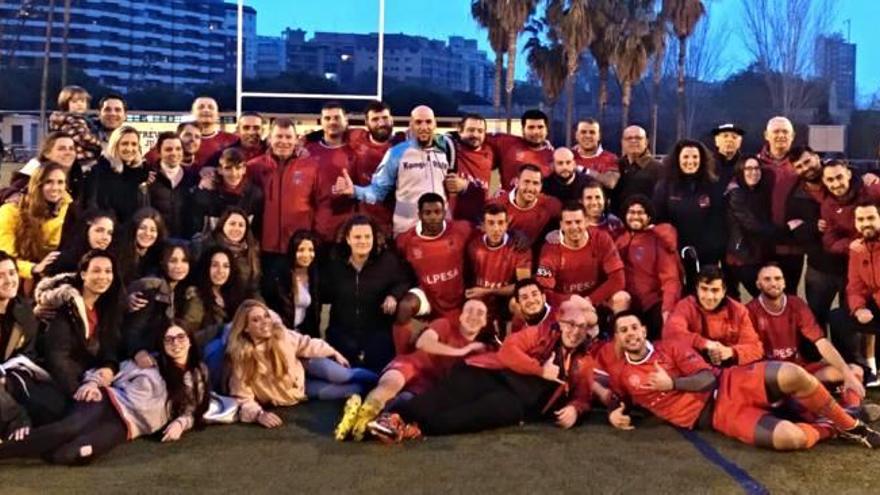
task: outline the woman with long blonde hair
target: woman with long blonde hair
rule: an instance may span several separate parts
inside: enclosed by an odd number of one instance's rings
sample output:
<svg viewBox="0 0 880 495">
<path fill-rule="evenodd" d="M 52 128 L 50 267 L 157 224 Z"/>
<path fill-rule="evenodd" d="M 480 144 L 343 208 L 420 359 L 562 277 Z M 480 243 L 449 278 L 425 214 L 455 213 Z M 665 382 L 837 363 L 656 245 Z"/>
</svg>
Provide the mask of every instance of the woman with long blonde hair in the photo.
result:
<svg viewBox="0 0 880 495">
<path fill-rule="evenodd" d="M 106 148 L 86 181 L 85 190 L 85 198 L 88 206 L 113 212 L 120 223 L 124 223 L 131 219 L 139 207 L 146 205 L 146 183 L 150 174 L 145 166 L 140 146 L 140 135 L 136 129 L 130 126 L 122 126 L 113 131 Z"/>
<path fill-rule="evenodd" d="M 279 427 L 283 421 L 275 414 L 264 410 L 263 406 L 291 406 L 308 399 L 334 399 L 345 398 L 362 391 L 377 381 L 376 375 L 368 370 L 349 368 L 347 360 L 337 351 L 323 340 L 307 336 L 285 328 L 278 317 L 270 312 L 269 308 L 260 301 L 249 299 L 241 304 L 232 321 L 226 352 L 230 394 L 236 397 L 241 405 L 241 419 L 245 422 L 256 422 L 267 428 Z"/>
<path fill-rule="evenodd" d="M 67 173 L 63 166 L 50 162 L 41 166 L 31 178 L 25 195 L 16 203 L 7 203 L 0 207 L 0 249 L 16 257 L 20 276 L 26 280 L 38 275 L 60 255 L 56 250 L 60 243 L 63 224 L 72 200 L 66 189 L 67 185 Z"/>
</svg>

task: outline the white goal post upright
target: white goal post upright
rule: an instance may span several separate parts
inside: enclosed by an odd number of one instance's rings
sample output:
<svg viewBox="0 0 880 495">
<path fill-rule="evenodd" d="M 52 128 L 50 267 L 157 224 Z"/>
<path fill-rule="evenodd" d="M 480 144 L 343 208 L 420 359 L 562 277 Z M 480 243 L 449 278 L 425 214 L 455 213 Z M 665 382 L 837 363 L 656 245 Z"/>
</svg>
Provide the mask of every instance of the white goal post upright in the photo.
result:
<svg viewBox="0 0 880 495">
<path fill-rule="evenodd" d="M 375 100 L 381 101 L 383 92 L 382 76 L 383 72 L 384 50 L 385 11 L 385 0 L 378 0 L 378 8 L 379 12 L 378 21 L 377 73 L 377 89 L 375 94 L 328 94 L 294 93 L 250 92 L 243 91 L 243 34 L 244 0 L 237 0 L 237 23 L 236 74 L 236 119 L 242 114 L 242 99 L 247 98 L 277 98 L 300 99 Z"/>
</svg>

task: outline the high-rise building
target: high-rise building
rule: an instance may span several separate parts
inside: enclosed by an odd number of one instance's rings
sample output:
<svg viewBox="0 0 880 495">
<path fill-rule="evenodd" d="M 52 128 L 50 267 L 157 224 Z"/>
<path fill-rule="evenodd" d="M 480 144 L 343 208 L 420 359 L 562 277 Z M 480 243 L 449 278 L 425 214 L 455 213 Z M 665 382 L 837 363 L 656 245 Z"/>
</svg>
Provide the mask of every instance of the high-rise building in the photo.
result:
<svg viewBox="0 0 880 495">
<path fill-rule="evenodd" d="M 836 103 L 831 110 L 832 114 L 847 114 L 855 110 L 856 94 L 856 45 L 848 42 L 839 34 L 828 36 L 821 36 L 817 39 L 815 49 L 815 60 L 818 76 L 830 82 L 834 103 Z"/>
<path fill-rule="evenodd" d="M 246 5 L 243 8 L 242 51 L 242 71 L 244 78 L 254 78 L 257 74 L 256 68 L 257 62 L 257 36 L 256 23 L 257 13 L 255 9 Z M 237 3 L 225 3 L 225 14 L 223 27 L 226 33 L 226 54 L 225 58 L 227 74 L 234 76 L 236 72 L 237 58 L 237 34 L 238 16 Z"/>
<path fill-rule="evenodd" d="M 287 57 L 286 56 L 286 43 L 282 37 L 262 36 L 258 36 L 257 41 L 257 48 L 255 72 L 257 77 L 261 78 L 266 77 L 273 77 L 277 76 L 286 70 Z"/>
<path fill-rule="evenodd" d="M 119 91 L 158 84 L 182 87 L 210 83 L 228 76 L 228 31 L 226 27 L 226 6 L 222 0 L 74 0 L 71 5 L 68 41 L 68 62 L 73 67 L 80 68 L 103 84 Z M 29 0 L 0 2 L 0 63 L 4 67 L 42 67 L 49 2 Z M 51 57 L 53 62 L 60 61 L 63 49 L 63 2 L 55 2 L 52 36 Z"/>
<path fill-rule="evenodd" d="M 485 98 L 491 97 L 492 89 L 493 65 L 488 59 L 485 52 L 478 49 L 476 40 L 453 36 L 447 42 L 402 34 L 385 34 L 384 39 L 383 73 L 385 77 L 427 84 L 447 90 L 469 92 Z M 378 37 L 376 33 L 367 34 L 316 32 L 312 38 L 306 40 L 306 32 L 300 29 L 287 29 L 284 34 L 287 50 L 287 67 L 290 71 L 311 74 L 334 80 L 342 84 L 349 84 L 359 75 L 376 72 L 378 65 Z"/>
</svg>

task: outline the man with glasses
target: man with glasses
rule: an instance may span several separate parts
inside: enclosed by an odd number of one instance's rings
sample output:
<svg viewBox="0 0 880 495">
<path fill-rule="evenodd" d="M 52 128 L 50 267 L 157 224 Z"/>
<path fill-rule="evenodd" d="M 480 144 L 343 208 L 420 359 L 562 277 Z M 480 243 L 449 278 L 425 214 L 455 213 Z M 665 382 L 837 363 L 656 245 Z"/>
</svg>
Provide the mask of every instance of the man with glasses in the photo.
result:
<svg viewBox="0 0 880 495">
<path fill-rule="evenodd" d="M 370 431 L 384 441 L 393 442 L 417 438 L 422 434 L 439 435 L 479 431 L 548 418 L 564 429 L 572 428 L 590 409 L 593 378 L 593 361 L 588 352 L 591 331 L 595 330 L 598 320 L 595 309 L 586 299 L 575 296 L 562 304 L 557 321 L 527 328 L 508 337 L 498 352 L 471 356 L 452 370 L 445 380 L 432 389 L 395 408 L 393 413 L 384 414 L 369 425 Z"/>
<path fill-rule="evenodd" d="M 641 194 L 648 197 L 653 197 L 654 188 L 660 177 L 661 163 L 654 158 L 648 147 L 648 140 L 646 131 L 641 127 L 633 125 L 624 129 L 622 137 L 622 156 L 619 162 L 620 177 L 613 191 L 612 198 L 612 210 L 620 217 L 622 213 L 620 208 L 627 198 L 635 194 Z"/>
</svg>

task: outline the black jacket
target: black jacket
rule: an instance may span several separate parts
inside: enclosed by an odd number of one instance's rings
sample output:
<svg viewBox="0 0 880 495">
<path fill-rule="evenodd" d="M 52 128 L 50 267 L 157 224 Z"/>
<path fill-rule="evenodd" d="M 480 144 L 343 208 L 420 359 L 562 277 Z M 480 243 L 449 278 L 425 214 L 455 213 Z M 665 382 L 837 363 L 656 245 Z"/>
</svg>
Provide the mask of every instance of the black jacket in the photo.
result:
<svg viewBox="0 0 880 495">
<path fill-rule="evenodd" d="M 6 309 L 6 313 L 1 316 L 0 327 L 0 363 L 4 362 L 13 356 L 21 354 L 33 359 L 35 355 L 35 348 L 38 324 L 33 312 L 33 302 L 20 296 L 9 301 Z"/>
<path fill-rule="evenodd" d="M 735 172 L 735 168 L 741 157 L 741 153 L 737 152 L 731 159 L 728 159 L 723 155 L 717 152 L 714 154 L 716 167 L 716 172 L 718 175 L 718 182 L 724 191 L 734 179 Z"/>
<path fill-rule="evenodd" d="M 572 182 L 568 184 L 564 183 L 558 175 L 552 174 L 543 180 L 542 192 L 547 195 L 557 198 L 563 205 L 570 201 L 580 201 L 583 188 L 589 182 L 589 178 L 585 173 L 576 171 Z"/>
<path fill-rule="evenodd" d="M 805 183 L 801 178 L 792 190 L 785 204 L 785 221 L 799 219 L 803 221 L 802 225 L 792 231 L 796 244 L 804 248 L 807 253 L 807 265 L 824 273 L 834 274 L 842 276 L 846 274 L 847 268 L 847 257 L 830 253 L 825 250 L 822 243 L 822 234 L 818 228 L 818 222 L 821 217 L 821 205 L 805 188 Z M 860 180 L 854 175 L 852 181 Z"/>
<path fill-rule="evenodd" d="M 342 253 L 335 253 L 328 258 L 321 271 L 320 293 L 322 302 L 331 305 L 329 326 L 339 331 L 350 332 L 356 335 L 364 335 L 376 332 L 389 332 L 393 319 L 393 315 L 385 315 L 380 308 L 387 295 L 392 295 L 399 301 L 412 285 L 411 273 L 396 253 L 388 250 L 377 256 L 371 256 L 358 273 Z"/>
<path fill-rule="evenodd" d="M 771 200 L 773 177 L 769 175 L 769 171 L 764 171 L 765 175 L 755 187 L 750 188 L 737 177 L 729 186 L 725 194 L 727 206 L 728 232 L 729 236 L 728 240 L 727 255 L 730 262 L 737 265 L 749 265 L 765 263 L 772 256 L 775 243 L 782 241 L 792 241 L 788 228 L 778 226 L 773 223 L 771 215 Z"/>
<path fill-rule="evenodd" d="M 146 191 L 139 186 L 147 181 L 149 173 L 145 166 L 133 168 L 125 165 L 119 173 L 113 170 L 107 157 L 101 156 L 86 180 L 85 189 L 85 206 L 113 212 L 119 225 L 128 221 L 138 209 L 146 204 Z"/>
<path fill-rule="evenodd" d="M 74 274 L 62 274 L 42 280 L 34 293 L 39 305 L 55 312 L 54 317 L 49 321 L 45 332 L 38 337 L 38 349 L 44 361 L 45 367 L 64 394 L 71 397 L 79 386 L 84 372 L 92 368 L 108 367 L 115 372 L 118 368 L 118 355 L 120 340 L 118 322 L 114 322 L 110 315 L 100 315 L 95 334 L 91 339 L 85 339 L 87 325 L 85 309 L 81 294 L 72 284 L 74 278 Z"/>
<path fill-rule="evenodd" d="M 248 213 L 252 231 L 256 238 L 260 239 L 264 200 L 263 191 L 255 184 L 246 178 L 245 183 L 242 187 L 240 194 L 225 190 L 218 185 L 212 190 L 208 190 L 196 188 L 193 193 L 193 217 L 196 221 L 195 230 L 199 232 L 206 232 L 213 229 L 220 217 L 227 208 L 233 206 L 239 207 Z"/>
<path fill-rule="evenodd" d="M 717 182 L 700 181 L 690 178 L 684 178 L 676 183 L 665 180 L 658 184 L 653 200 L 656 211 L 655 223 L 671 223 L 678 231 L 680 247 L 693 246 L 697 249 L 700 262 L 704 264 L 717 262 L 722 259 L 727 247 L 727 231 L 723 193 Z"/>
<path fill-rule="evenodd" d="M 618 162 L 620 173 L 620 178 L 612 193 L 611 207 L 613 213 L 622 218 L 626 215 L 620 211 L 625 200 L 633 195 L 640 194 L 650 198 L 661 176 L 663 165 L 647 152 L 632 164 L 625 156 L 621 157 Z"/>
<path fill-rule="evenodd" d="M 154 181 L 148 188 L 150 206 L 159 211 L 165 221 L 170 237 L 189 240 L 194 232 L 194 220 L 192 209 L 192 201 L 193 191 L 199 181 L 198 175 L 185 169 L 183 178 L 177 187 L 172 187 L 171 181 L 156 167 L 156 177 Z"/>
</svg>

